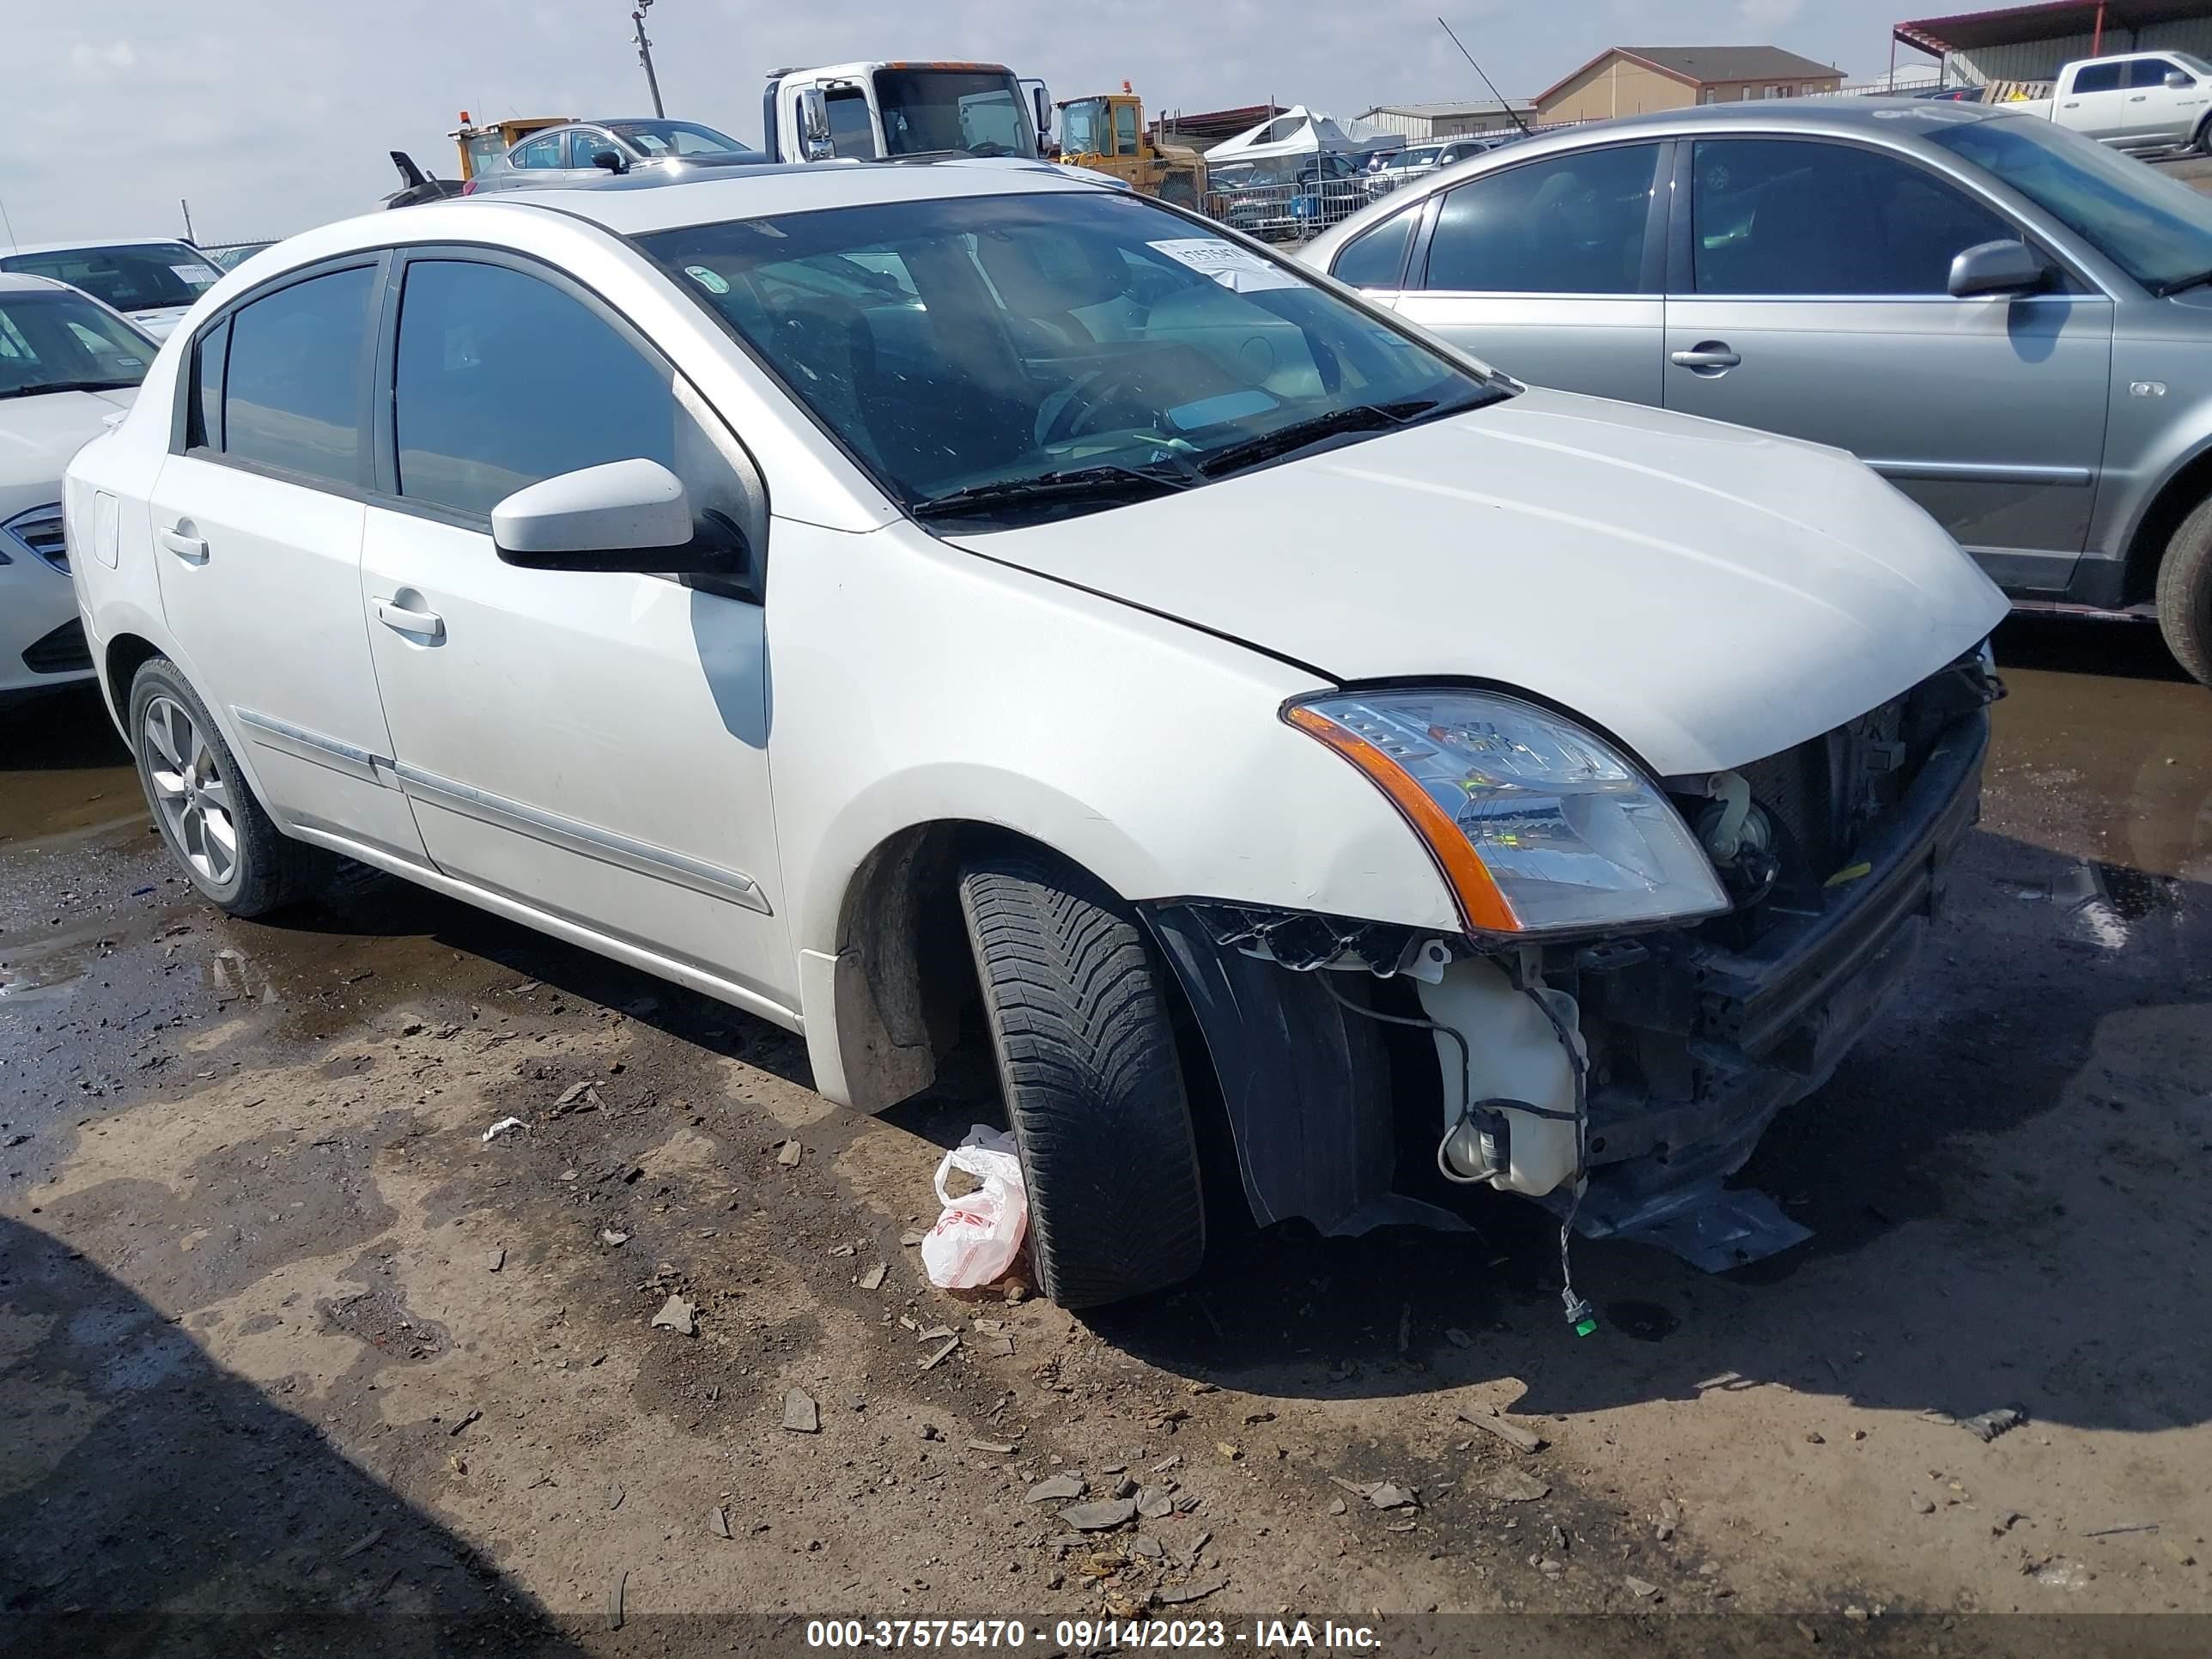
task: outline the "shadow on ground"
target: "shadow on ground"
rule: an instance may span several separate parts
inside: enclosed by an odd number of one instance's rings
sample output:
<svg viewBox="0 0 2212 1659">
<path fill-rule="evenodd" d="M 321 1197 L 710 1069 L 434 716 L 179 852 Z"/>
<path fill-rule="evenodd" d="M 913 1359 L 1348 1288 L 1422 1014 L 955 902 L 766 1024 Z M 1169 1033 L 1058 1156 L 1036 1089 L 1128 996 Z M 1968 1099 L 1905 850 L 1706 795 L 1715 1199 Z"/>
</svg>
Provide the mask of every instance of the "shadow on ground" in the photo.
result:
<svg viewBox="0 0 2212 1659">
<path fill-rule="evenodd" d="M 466 1544 L 328 1444 L 310 1422 L 276 1407 L 257 1386 L 216 1367 L 187 1334 L 125 1286 L 43 1233 L 0 1219 L 0 1414 L 10 1424 L 0 1452 L 0 1591 L 15 1651 L 46 1654 L 202 1656 L 226 1659 L 242 1652 L 431 1656 L 462 1650 L 552 1656 L 576 1651 L 556 1634 L 541 1608 Z M 380 1446 L 371 1455 L 417 1463 L 443 1460 L 447 1449 L 436 1431 L 414 1451 Z"/>
</svg>

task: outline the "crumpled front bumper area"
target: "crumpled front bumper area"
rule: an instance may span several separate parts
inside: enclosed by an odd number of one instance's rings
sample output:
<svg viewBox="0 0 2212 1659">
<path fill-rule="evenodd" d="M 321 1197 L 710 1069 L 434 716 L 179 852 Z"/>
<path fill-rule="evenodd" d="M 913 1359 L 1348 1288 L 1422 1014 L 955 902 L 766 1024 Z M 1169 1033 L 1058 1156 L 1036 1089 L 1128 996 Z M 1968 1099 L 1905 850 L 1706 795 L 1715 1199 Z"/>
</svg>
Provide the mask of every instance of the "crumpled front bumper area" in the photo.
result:
<svg viewBox="0 0 2212 1659">
<path fill-rule="evenodd" d="M 1853 863 L 1824 890 L 1818 910 L 1785 914 L 1749 945 L 1735 949 L 1692 933 L 1646 941 L 1640 958 L 1609 971 L 1582 972 L 1577 989 L 1595 1060 L 1589 1096 L 1589 1184 L 1576 1213 L 1576 1229 L 1585 1235 L 1647 1237 L 1710 1268 L 1754 1259 L 1806 1236 L 1759 1195 L 1723 1194 L 1721 1182 L 1742 1165 L 1777 1112 L 1822 1085 L 1910 969 L 1941 903 L 1953 860 L 1977 819 L 1990 727 L 1986 708 L 1974 708 L 1946 727 L 1898 801 L 1857 841 Z M 1548 1200 L 1564 1213 L 1569 1194 Z"/>
</svg>

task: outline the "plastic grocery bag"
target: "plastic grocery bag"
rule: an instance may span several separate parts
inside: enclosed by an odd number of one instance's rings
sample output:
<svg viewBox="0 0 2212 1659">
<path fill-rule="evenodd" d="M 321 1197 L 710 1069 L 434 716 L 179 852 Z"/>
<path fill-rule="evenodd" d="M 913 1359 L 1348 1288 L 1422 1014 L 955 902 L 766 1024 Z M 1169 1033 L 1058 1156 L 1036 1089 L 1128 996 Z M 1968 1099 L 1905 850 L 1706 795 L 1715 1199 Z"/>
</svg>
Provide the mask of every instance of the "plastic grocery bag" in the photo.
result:
<svg viewBox="0 0 2212 1659">
<path fill-rule="evenodd" d="M 931 1283 L 945 1289 L 975 1288 L 988 1285 L 1006 1273 L 1018 1258 L 1026 1230 L 1028 1202 L 1012 1134 L 975 1124 L 960 1146 L 947 1153 L 937 1170 L 934 1185 L 943 1212 L 920 1248 Z M 956 1199 L 947 1193 L 947 1177 L 954 1169 L 964 1170 L 981 1182 L 978 1189 Z"/>
</svg>

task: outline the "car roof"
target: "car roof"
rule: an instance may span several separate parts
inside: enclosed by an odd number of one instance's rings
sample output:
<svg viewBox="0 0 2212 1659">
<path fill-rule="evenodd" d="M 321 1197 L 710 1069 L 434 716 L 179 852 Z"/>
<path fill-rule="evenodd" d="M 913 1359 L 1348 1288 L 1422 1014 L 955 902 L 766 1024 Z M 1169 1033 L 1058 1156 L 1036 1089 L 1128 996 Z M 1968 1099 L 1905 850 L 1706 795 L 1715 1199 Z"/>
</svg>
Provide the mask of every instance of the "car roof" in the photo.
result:
<svg viewBox="0 0 2212 1659">
<path fill-rule="evenodd" d="M 927 161 L 768 163 L 665 182 L 627 174 L 592 189 L 554 188 L 509 190 L 470 200 L 471 206 L 519 206 L 552 210 L 591 221 L 623 235 L 636 235 L 689 225 L 890 202 L 1100 190 L 1122 195 L 1115 180 L 1102 173 L 1080 176 L 1074 171 L 1016 158 L 981 158 L 961 155 Z"/>
<path fill-rule="evenodd" d="M 198 248 L 184 238 L 173 235 L 151 235 L 136 238 L 83 239 L 16 245 L 0 253 L 0 259 L 26 255 L 85 251 L 106 248 L 167 245 Z"/>
</svg>

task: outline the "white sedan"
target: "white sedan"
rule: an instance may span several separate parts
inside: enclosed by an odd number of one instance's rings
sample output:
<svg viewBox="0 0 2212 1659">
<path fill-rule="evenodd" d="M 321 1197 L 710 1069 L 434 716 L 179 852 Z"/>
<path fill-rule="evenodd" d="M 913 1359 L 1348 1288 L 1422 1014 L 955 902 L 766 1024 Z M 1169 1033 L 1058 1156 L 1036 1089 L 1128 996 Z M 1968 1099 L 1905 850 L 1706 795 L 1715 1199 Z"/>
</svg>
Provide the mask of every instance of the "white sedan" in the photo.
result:
<svg viewBox="0 0 2212 1659">
<path fill-rule="evenodd" d="M 62 473 L 71 455 L 127 408 L 159 348 L 123 318 L 72 289 L 44 278 L 0 272 L 0 698 L 88 680 L 92 672 L 64 543 Z"/>
<path fill-rule="evenodd" d="M 1524 388 L 1207 221 L 1051 169 L 954 162 L 758 169 L 739 179 L 425 205 L 301 235 L 217 284 L 170 338 L 132 415 L 70 469 L 71 544 L 118 513 L 118 544 L 76 565 L 104 684 L 170 848 L 210 902 L 244 916 L 307 897 L 343 854 L 682 983 L 804 1035 L 817 1088 L 840 1104 L 878 1110 L 923 1089 L 965 1028 L 989 1041 L 1024 1168 L 1041 1286 L 1066 1304 L 1108 1303 L 1182 1279 L 1206 1248 L 1200 1147 L 1218 1152 L 1252 1214 L 1349 1230 L 1389 1214 L 1397 1168 L 1541 1198 L 1586 1233 L 1649 1230 L 1712 1201 L 1776 1110 L 1815 1087 L 1907 969 L 1978 799 L 1999 593 L 1923 512 L 1843 453 L 1660 412 Z"/>
</svg>

